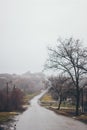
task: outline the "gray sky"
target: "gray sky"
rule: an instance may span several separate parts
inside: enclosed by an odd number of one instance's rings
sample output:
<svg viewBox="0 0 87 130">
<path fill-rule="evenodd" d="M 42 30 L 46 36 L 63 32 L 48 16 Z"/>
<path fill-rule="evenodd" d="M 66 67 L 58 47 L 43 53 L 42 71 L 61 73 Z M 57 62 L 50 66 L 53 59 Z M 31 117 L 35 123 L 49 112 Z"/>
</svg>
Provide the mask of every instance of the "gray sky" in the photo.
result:
<svg viewBox="0 0 87 130">
<path fill-rule="evenodd" d="M 56 42 L 58 37 L 62 37 L 65 38 L 73 36 L 75 38 L 79 38 L 84 42 L 85 46 L 87 42 L 87 0 L 0 0 L 0 73 L 8 72 L 9 73 L 21 73 L 25 72 L 29 70 L 32 72 L 37 72 L 42 70 L 43 69 L 43 65 L 46 59 L 47 55 L 47 49 L 46 49 L 48 45 L 55 45 Z"/>
</svg>

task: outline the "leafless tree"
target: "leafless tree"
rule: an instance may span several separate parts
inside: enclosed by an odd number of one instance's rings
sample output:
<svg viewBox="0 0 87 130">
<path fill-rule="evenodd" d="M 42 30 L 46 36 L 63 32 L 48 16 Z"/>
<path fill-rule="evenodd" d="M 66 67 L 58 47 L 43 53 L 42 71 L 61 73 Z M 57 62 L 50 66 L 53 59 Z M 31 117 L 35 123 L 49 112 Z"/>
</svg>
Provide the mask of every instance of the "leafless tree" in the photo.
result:
<svg viewBox="0 0 87 130">
<path fill-rule="evenodd" d="M 55 97 L 57 99 L 58 103 L 58 111 L 60 108 L 61 104 L 64 97 L 64 95 L 67 90 L 66 85 L 65 87 L 65 82 L 69 79 L 65 77 L 64 77 L 61 75 L 57 76 L 53 76 L 52 78 L 52 75 L 49 79 L 50 83 L 51 81 L 51 86 L 50 90 L 54 98 Z"/>
<path fill-rule="evenodd" d="M 48 54 L 48 58 L 45 65 L 45 69 L 53 69 L 59 72 L 58 70 L 59 70 L 63 73 L 67 74 L 71 79 L 74 87 L 75 87 L 76 93 L 76 115 L 80 114 L 79 113 L 79 109 L 80 95 L 80 87 L 79 83 L 80 79 L 85 74 L 85 70 L 87 68 L 87 48 L 84 48 L 81 44 L 80 40 L 76 39 L 78 40 L 76 40 L 72 38 L 68 38 L 70 39 L 61 40 L 63 39 L 58 39 L 58 44 L 54 47 L 56 48 L 49 47 L 48 49 L 49 53 Z M 84 69 L 82 68 L 86 68 Z"/>
</svg>

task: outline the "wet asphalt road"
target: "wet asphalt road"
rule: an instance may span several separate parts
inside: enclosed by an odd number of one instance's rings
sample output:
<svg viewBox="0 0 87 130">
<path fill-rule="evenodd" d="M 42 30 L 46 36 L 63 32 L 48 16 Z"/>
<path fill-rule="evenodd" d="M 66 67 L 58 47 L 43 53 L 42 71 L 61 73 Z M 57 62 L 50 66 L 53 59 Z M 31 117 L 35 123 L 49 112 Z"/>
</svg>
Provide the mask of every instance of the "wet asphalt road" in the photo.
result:
<svg viewBox="0 0 87 130">
<path fill-rule="evenodd" d="M 59 115 L 57 115 L 53 112 L 42 107 L 38 104 L 38 100 L 43 94 L 43 93 L 39 95 L 34 98 L 31 102 L 31 106 L 29 106 L 29 107 L 23 114 L 19 116 L 19 121 L 18 121 L 16 126 L 16 130 L 87 130 L 87 125 L 84 124 L 80 122 L 73 119 L 69 118 Z"/>
</svg>

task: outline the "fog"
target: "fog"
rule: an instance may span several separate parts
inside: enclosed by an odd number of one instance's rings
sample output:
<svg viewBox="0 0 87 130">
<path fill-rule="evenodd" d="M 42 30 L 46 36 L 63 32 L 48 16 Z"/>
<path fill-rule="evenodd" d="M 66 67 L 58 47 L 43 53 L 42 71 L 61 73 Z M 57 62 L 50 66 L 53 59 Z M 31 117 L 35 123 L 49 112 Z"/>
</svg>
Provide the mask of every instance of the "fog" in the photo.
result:
<svg viewBox="0 0 87 130">
<path fill-rule="evenodd" d="M 44 64 L 47 57 L 47 46 L 50 45 L 55 45 L 58 37 L 66 38 L 69 37 L 73 36 L 74 38 L 78 38 L 82 40 L 82 41 L 85 46 L 87 42 L 87 0 L 0 0 L 0 73 L 22 73 L 28 70 L 32 72 L 38 72 L 42 71 L 43 67 Z"/>
</svg>

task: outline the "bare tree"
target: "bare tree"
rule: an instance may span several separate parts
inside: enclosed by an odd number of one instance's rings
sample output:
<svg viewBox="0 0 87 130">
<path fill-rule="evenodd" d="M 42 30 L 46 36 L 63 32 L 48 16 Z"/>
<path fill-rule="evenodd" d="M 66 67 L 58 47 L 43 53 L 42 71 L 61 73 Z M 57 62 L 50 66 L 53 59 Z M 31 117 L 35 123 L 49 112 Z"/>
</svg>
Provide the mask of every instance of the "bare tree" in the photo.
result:
<svg viewBox="0 0 87 130">
<path fill-rule="evenodd" d="M 52 77 L 52 75 L 49 79 L 50 83 L 51 81 L 51 86 L 50 90 L 54 98 L 56 98 L 58 102 L 58 108 L 57 109 L 59 110 L 63 99 L 64 97 L 65 91 L 67 91 L 67 89 L 65 85 L 65 82 L 69 79 L 65 77 L 64 77 L 60 75 L 61 76 L 56 76 Z"/>
<path fill-rule="evenodd" d="M 80 95 L 80 87 L 79 83 L 80 79 L 85 74 L 85 70 L 81 68 L 87 68 L 86 65 L 87 67 L 87 48 L 83 48 L 81 45 L 81 43 L 79 39 L 75 40 L 72 38 L 68 39 L 66 39 L 64 40 L 58 39 L 58 43 L 55 48 L 49 47 L 48 50 L 49 52 L 47 61 L 45 65 L 45 68 L 48 69 L 52 69 L 59 70 L 64 73 L 71 78 L 74 88 L 75 86 L 76 94 L 76 115 L 80 114 L 79 113 L 79 109 Z"/>
</svg>

